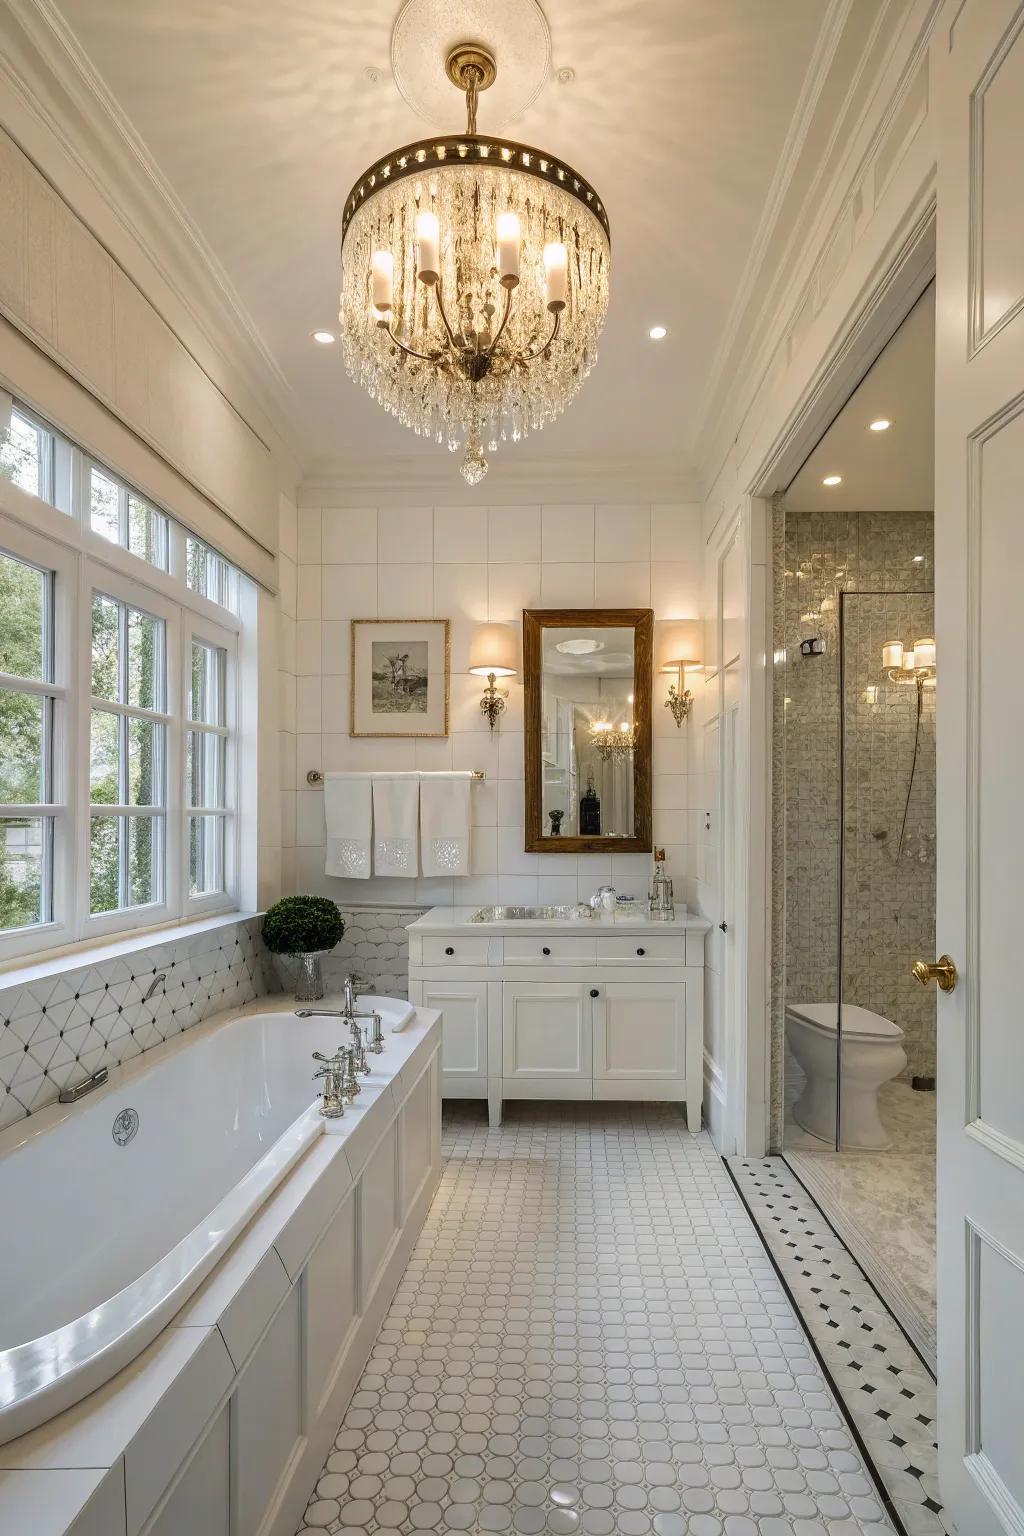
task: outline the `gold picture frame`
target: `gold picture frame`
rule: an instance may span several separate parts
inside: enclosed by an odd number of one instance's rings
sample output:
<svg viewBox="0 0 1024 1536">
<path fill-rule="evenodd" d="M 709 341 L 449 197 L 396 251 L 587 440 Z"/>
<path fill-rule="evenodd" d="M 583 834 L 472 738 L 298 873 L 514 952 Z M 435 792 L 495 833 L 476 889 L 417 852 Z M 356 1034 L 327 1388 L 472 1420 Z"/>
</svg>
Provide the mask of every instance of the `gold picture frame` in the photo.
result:
<svg viewBox="0 0 1024 1536">
<path fill-rule="evenodd" d="M 351 624 L 350 707 L 350 736 L 387 739 L 438 738 L 449 735 L 450 691 L 450 621 L 446 619 L 352 619 Z M 426 725 L 426 729 L 403 728 L 404 722 Z"/>
</svg>

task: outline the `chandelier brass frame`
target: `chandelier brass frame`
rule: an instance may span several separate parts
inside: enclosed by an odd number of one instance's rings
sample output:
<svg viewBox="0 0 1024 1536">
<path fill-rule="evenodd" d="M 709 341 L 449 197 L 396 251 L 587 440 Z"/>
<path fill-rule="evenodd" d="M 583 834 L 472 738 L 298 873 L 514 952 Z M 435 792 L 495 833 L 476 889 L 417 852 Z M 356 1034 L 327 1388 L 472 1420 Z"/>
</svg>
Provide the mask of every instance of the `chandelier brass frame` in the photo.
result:
<svg viewBox="0 0 1024 1536">
<path fill-rule="evenodd" d="M 610 227 L 606 209 L 593 186 L 560 157 L 502 136 L 477 133 L 477 95 L 494 81 L 497 65 L 485 48 L 466 43 L 449 53 L 445 72 L 466 97 L 467 129 L 464 134 L 432 136 L 402 147 L 374 162 L 354 184 L 343 207 L 341 250 L 344 277 L 341 317 L 349 373 L 405 424 L 466 450 L 461 473 L 473 485 L 485 475 L 484 440 L 494 449 L 507 432 L 515 439 L 559 415 L 593 365 L 606 302 Z M 518 213 L 509 213 L 514 229 L 514 257 L 502 264 L 483 199 L 478 182 L 470 188 L 473 211 L 480 211 L 479 227 L 444 230 L 452 244 L 462 242 L 461 260 L 446 265 L 435 216 L 431 265 L 424 263 L 418 220 L 415 243 L 392 201 L 386 216 L 361 233 L 361 242 L 346 269 L 346 243 L 360 214 L 384 193 L 415 177 L 415 207 L 431 212 L 436 184 L 463 166 L 472 178 L 496 175 L 495 185 L 519 187 L 518 177 L 558 190 L 549 213 L 542 199 L 519 190 L 507 195 L 536 219 L 539 210 L 546 240 L 550 229 L 561 243 L 544 244 L 544 261 L 561 262 L 561 276 L 549 277 L 544 295 L 537 290 L 538 237 L 532 224 L 526 251 L 532 281 L 527 298 L 520 287 L 520 231 Z M 363 269 L 369 242 L 387 274 L 382 298 L 344 292 L 365 283 Z M 565 228 L 563 197 L 571 198 L 599 227 L 587 246 L 576 227 Z M 549 367 L 549 389 L 530 395 L 529 370 L 536 364 Z M 374 357 L 371 323 L 382 339 Z M 406 263 L 410 245 L 416 256 L 411 270 Z"/>
</svg>

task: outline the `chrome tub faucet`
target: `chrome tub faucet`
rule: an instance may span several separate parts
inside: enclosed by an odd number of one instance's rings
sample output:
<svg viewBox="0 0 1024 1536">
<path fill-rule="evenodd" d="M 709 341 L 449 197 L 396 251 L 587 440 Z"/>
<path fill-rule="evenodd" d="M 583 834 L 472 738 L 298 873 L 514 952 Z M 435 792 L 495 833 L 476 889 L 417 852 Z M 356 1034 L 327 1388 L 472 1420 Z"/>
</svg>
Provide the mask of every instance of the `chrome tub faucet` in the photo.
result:
<svg viewBox="0 0 1024 1536">
<path fill-rule="evenodd" d="M 323 1064 L 313 1076 L 314 1080 L 323 1079 L 320 1114 L 325 1118 L 340 1118 L 344 1113 L 344 1103 L 348 1093 L 349 1050 L 339 1045 L 333 1056 L 328 1057 L 319 1052 L 312 1052 L 313 1059 Z"/>
</svg>

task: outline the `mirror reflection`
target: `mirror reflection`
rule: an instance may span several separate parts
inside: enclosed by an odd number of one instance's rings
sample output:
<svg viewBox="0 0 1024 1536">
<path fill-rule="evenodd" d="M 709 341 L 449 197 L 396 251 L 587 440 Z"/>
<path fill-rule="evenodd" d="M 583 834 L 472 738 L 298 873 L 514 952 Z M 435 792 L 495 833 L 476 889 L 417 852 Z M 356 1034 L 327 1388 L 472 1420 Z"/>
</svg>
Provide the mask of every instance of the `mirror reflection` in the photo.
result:
<svg viewBox="0 0 1024 1536">
<path fill-rule="evenodd" d="M 631 837 L 635 835 L 634 777 L 635 726 L 634 701 L 634 629 L 630 627 L 574 628 L 542 628 L 541 749 L 542 836 L 553 841 L 562 837 Z"/>
</svg>

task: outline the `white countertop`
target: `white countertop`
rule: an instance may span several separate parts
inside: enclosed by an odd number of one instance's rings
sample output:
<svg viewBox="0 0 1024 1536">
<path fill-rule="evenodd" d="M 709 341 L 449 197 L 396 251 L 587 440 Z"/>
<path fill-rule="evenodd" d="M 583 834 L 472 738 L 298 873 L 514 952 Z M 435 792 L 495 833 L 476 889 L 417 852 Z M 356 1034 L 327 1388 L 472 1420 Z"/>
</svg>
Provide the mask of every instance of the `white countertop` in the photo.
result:
<svg viewBox="0 0 1024 1536">
<path fill-rule="evenodd" d="M 478 906 L 436 906 L 409 925 L 408 932 L 432 935 L 468 934 L 504 936 L 535 933 L 570 934 L 581 936 L 611 936 L 619 933 L 682 934 L 687 932 L 706 933 L 712 927 L 708 920 L 696 914 L 678 913 L 671 921 L 652 919 L 641 904 L 638 911 L 599 912 L 592 916 L 567 919 L 528 919 L 493 922 L 473 922 L 473 914 L 482 909 Z"/>
</svg>

